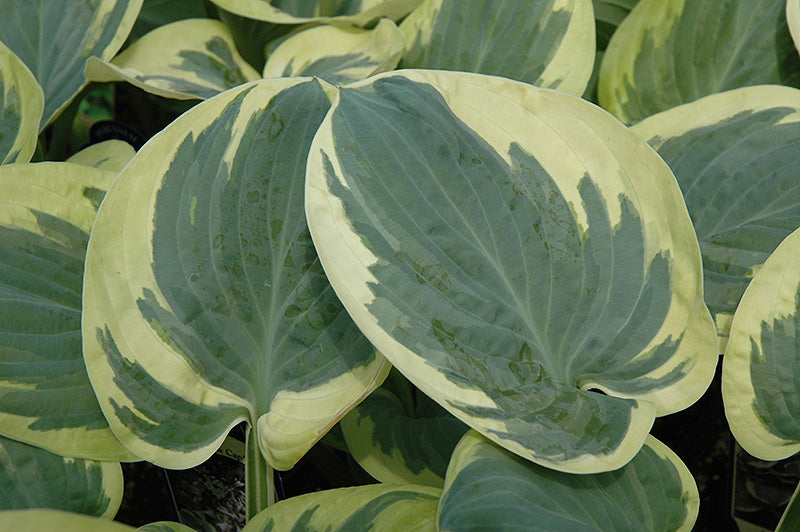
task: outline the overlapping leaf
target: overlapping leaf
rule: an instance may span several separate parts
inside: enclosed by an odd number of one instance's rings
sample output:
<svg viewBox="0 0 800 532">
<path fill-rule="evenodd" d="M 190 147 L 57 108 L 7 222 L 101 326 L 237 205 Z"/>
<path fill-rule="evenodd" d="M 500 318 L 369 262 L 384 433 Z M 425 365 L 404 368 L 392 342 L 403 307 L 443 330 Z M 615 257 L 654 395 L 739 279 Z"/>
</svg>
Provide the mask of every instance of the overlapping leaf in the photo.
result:
<svg viewBox="0 0 800 532">
<path fill-rule="evenodd" d="M 475 429 L 522 456 L 559 470 L 589 472 L 616 469 L 632 458 L 641 447 L 655 416 L 681 409 L 696 400 L 710 383 L 717 357 L 714 328 L 702 298 L 702 275 L 698 245 L 680 193 L 667 166 L 643 141 L 599 109 L 573 96 L 499 78 L 465 73 L 408 71 L 377 76 L 343 89 L 312 144 L 306 188 L 306 209 L 311 232 L 329 279 L 354 320 L 386 357 L 425 393 Z"/>
<path fill-rule="evenodd" d="M 360 25 L 364 25 L 381 18 L 399 20 L 420 4 L 421 0 L 211 0 L 219 7 L 229 12 L 245 17 L 280 24 L 296 24 L 334 19 L 339 22 Z"/>
<path fill-rule="evenodd" d="M 132 460 L 133 456 L 121 446 L 111 432 L 98 404 L 86 373 L 81 348 L 81 297 L 84 261 L 89 233 L 99 204 L 116 173 L 68 163 L 37 163 L 0 166 L 0 347 L 0 434 L 41 447 L 62 455 L 111 460 Z"/>
<path fill-rule="evenodd" d="M 93 81 L 127 81 L 144 90 L 163 97 L 180 99 L 207 98 L 233 87 L 259 78 L 258 73 L 239 55 L 229 31 L 223 23 L 208 19 L 188 19 L 162 26 L 145 35 L 109 62 L 95 57 L 89 59 L 86 69 L 86 77 Z"/>
<path fill-rule="evenodd" d="M 43 92 L 31 72 L 13 52 L 0 42 L 0 164 L 29 161 L 35 149 L 44 103 Z"/>
<path fill-rule="evenodd" d="M 427 0 L 402 22 L 400 28 L 407 36 L 407 49 L 400 64 L 401 68 L 437 69 L 474 72 L 502 76 L 545 87 L 554 88 L 578 95 L 582 94 L 591 75 L 595 54 L 594 21 L 591 0 L 568 0 L 560 2 L 549 0 L 476 0 L 468 2 L 453 0 Z"/>
<path fill-rule="evenodd" d="M 344 84 L 366 78 L 372 75 L 394 69 L 397 65 L 405 48 L 405 37 L 393 22 L 387 19 L 382 19 L 375 28 L 367 30 L 355 27 L 329 24 L 312 27 L 294 34 L 283 41 L 270 53 L 263 71 L 263 77 L 296 76 L 317 76 L 333 84 Z"/>
<path fill-rule="evenodd" d="M 604 50 L 608 44 L 612 35 L 620 24 L 640 0 L 593 0 L 593 5 L 596 24 L 597 44 L 599 50 Z"/>
<path fill-rule="evenodd" d="M 436 532 L 435 518 L 440 489 L 406 484 L 379 484 L 330 490 L 298 496 L 278 503 L 260 513 L 246 525 L 243 532 L 281 532 L 289 530 L 344 532 L 373 530 L 384 532 Z"/>
<path fill-rule="evenodd" d="M 134 148 L 126 142 L 119 140 L 108 140 L 87 147 L 68 158 L 66 162 L 88 166 L 117 173 L 126 165 L 135 154 Z"/>
<path fill-rule="evenodd" d="M 199 464 L 217 449 L 231 427 L 244 420 L 252 424 L 261 452 L 274 468 L 289 469 L 339 418 L 384 378 L 387 365 L 357 330 L 331 290 L 317 258 L 303 216 L 303 184 L 308 145 L 330 105 L 328 84 L 303 78 L 275 78 L 229 90 L 191 109 L 146 144 L 123 170 L 103 203 L 94 227 L 87 256 L 83 330 L 86 364 L 102 407 L 117 436 L 138 455 L 163 466 L 182 468 Z"/>
<path fill-rule="evenodd" d="M 102 517 L 113 518 L 122 502 L 123 484 L 122 471 L 119 462 L 103 462 L 62 457 L 39 448 L 5 438 L 0 437 L 0 511 L 34 508 L 46 508 Z M 28 526 L 24 528 L 0 528 L 4 530 L 39 530 Z M 62 530 L 58 526 L 53 530 Z"/>
<path fill-rule="evenodd" d="M 747 285 L 755 272 L 783 239 L 800 225 L 800 159 L 797 155 L 800 148 L 800 90 L 776 86 L 760 86 L 739 89 L 709 96 L 697 101 L 655 115 L 634 126 L 633 130 L 652 145 L 671 167 L 683 192 L 700 244 L 703 257 L 705 301 L 717 320 L 717 329 L 723 343 L 727 336 L 730 320 Z"/>
<path fill-rule="evenodd" d="M 41 509 L 32 509 L 28 510 L 0 511 L 0 529 L 19 531 L 33 530 L 37 531 L 54 530 L 61 532 L 136 532 L 135 528 L 103 518 L 92 517 L 64 511 Z"/>
<path fill-rule="evenodd" d="M 499 448 L 475 432 L 470 430 L 459 443 L 453 455 L 438 511 L 438 529 L 442 532 L 457 532 L 475 530 L 512 530 L 622 532 L 645 530 L 664 532 L 691 531 L 698 514 L 699 496 L 696 484 L 687 468 L 675 454 L 655 438 L 649 437 L 644 446 L 631 462 L 618 471 L 587 475 L 572 475 L 539 467 Z"/>
<path fill-rule="evenodd" d="M 599 98 L 601 105 L 625 122 L 633 122 L 681 104 L 691 102 L 707 95 L 746 86 L 771 83 L 800 86 L 800 60 L 787 28 L 784 10 L 786 0 L 733 0 L 722 2 L 715 0 L 641 0 L 616 31 L 606 51 L 600 71 Z"/>
<path fill-rule="evenodd" d="M 92 55 L 108 60 L 120 49 L 132 27 L 144 0 L 101 0 L 93 2 L 54 2 L 47 0 L 7 0 L 0 3 L 0 40 L 12 50 L 30 69 L 43 89 L 45 101 L 43 117 L 39 129 L 43 129 L 69 102 L 87 82 L 83 73 L 85 61 Z"/>
<path fill-rule="evenodd" d="M 800 231 L 795 231 L 782 242 L 768 259 L 745 291 L 732 322 L 729 340 L 723 360 L 723 396 L 726 416 L 736 439 L 749 454 L 765 460 L 776 460 L 786 458 L 800 451 L 800 337 L 800 271 L 797 267 L 800 256 Z"/>
<path fill-rule="evenodd" d="M 412 392 L 405 378 L 390 379 L 350 412 L 340 423 L 347 447 L 353 457 L 368 473 L 381 482 L 408 483 L 421 484 L 441 488 L 452 452 L 467 427 L 424 394 Z"/>
</svg>

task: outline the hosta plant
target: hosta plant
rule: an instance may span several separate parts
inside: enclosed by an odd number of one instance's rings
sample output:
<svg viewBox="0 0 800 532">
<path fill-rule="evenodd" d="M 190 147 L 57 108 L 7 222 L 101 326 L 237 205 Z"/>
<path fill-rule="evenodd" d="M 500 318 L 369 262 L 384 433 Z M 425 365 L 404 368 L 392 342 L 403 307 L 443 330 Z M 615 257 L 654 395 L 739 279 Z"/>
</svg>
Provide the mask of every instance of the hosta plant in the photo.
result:
<svg viewBox="0 0 800 532">
<path fill-rule="evenodd" d="M 154 0 L 47 3 L 12 0 L 0 7 L 0 467 L 0 529 L 126 530 L 111 520 L 122 501 L 120 463 L 144 460 L 167 469 L 189 469 L 210 459 L 236 425 L 245 424 L 246 531 L 351 530 L 691 530 L 700 512 L 698 486 L 678 455 L 650 433 L 656 419 L 686 409 L 705 395 L 723 351 L 723 395 L 732 432 L 749 453 L 774 460 L 797 452 L 797 391 L 790 376 L 796 362 L 798 173 L 800 59 L 791 36 L 798 36 L 798 1 L 517 0 L 203 1 Z M 85 148 L 75 134 L 88 98 L 87 83 L 112 84 L 138 115 L 174 112 L 138 152 L 117 139 Z M 278 501 L 275 471 L 291 470 L 316 445 L 331 446 L 378 482 L 307 493 Z M 159 518 L 143 530 L 189 530 Z M 789 531 L 796 507 L 780 525 Z"/>
</svg>

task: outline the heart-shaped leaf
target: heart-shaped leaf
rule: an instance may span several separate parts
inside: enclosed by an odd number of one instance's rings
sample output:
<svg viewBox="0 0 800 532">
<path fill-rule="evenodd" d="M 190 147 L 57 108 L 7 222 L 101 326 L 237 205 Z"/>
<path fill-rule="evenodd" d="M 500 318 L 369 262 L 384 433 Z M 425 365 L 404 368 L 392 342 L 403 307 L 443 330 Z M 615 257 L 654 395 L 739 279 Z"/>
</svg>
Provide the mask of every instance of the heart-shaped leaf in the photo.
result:
<svg viewBox="0 0 800 532">
<path fill-rule="evenodd" d="M 344 84 L 366 78 L 372 75 L 394 69 L 397 65 L 405 47 L 405 36 L 390 19 L 382 19 L 374 29 L 362 29 L 351 26 L 327 24 L 312 27 L 291 35 L 272 50 L 267 60 L 263 73 L 263 78 L 283 76 L 317 76 L 333 84 Z"/>
<path fill-rule="evenodd" d="M 34 76 L 21 60 L 0 41 L 0 164 L 29 161 L 34 153 L 44 104 L 43 93 Z"/>
<path fill-rule="evenodd" d="M 472 0 L 468 2 L 453 0 L 426 0 L 399 25 L 407 38 L 407 49 L 400 64 L 400 68 L 437 69 L 474 72 L 502 76 L 545 87 L 554 88 L 578 95 L 583 93 L 591 75 L 595 52 L 594 21 L 591 0 L 572 0 L 556 3 L 549 0 Z"/>
<path fill-rule="evenodd" d="M 113 518 L 120 506 L 123 492 L 122 471 L 119 462 L 96 461 L 62 457 L 42 449 L 9 439 L 0 437 L 0 511 L 36 508 L 46 508 L 102 517 Z M 9 528 L 0 526 L 1 530 L 45 530 L 28 525 L 22 528 Z M 52 530 L 62 530 L 58 526 Z"/>
<path fill-rule="evenodd" d="M 116 173 L 69 163 L 26 163 L 0 166 L 0 325 L 0 434 L 64 455 L 107 460 L 131 460 L 136 459 L 114 437 L 100 409 L 88 378 L 81 349 L 81 297 L 84 261 L 89 234 L 98 206 Z"/>
<path fill-rule="evenodd" d="M 100 0 L 93 2 L 54 2 L 47 0 L 4 0 L 0 5 L 0 40 L 12 50 L 30 69 L 44 91 L 44 113 L 39 129 L 43 128 L 55 118 L 87 82 L 83 72 L 86 60 L 93 55 L 109 61 L 123 44 L 135 21 L 144 0 Z"/>
<path fill-rule="evenodd" d="M 796 230 L 787 237 L 767 260 L 745 291 L 732 322 L 729 339 L 723 360 L 722 389 L 726 416 L 737 442 L 750 454 L 764 460 L 777 460 L 789 457 L 800 451 L 800 333 L 800 270 L 796 267 L 800 261 L 800 230 Z"/>
<path fill-rule="evenodd" d="M 754 273 L 784 238 L 800 225 L 800 189 L 797 178 L 800 173 L 800 90 L 777 86 L 748 87 L 709 96 L 655 115 L 635 125 L 633 130 L 652 145 L 671 167 L 681 188 L 699 240 L 703 257 L 705 301 L 715 318 L 723 350 L 732 316 L 746 287 Z"/>
<path fill-rule="evenodd" d="M 274 468 L 289 469 L 326 431 L 384 378 L 389 366 L 352 323 L 329 285 L 314 250 L 303 213 L 303 187 L 306 159 L 311 139 L 329 107 L 332 86 L 305 78 L 277 78 L 243 85 L 194 106 L 145 145 L 119 175 L 98 213 L 87 255 L 83 329 L 84 351 L 89 373 L 104 412 L 118 437 L 136 454 L 165 467 L 184 468 L 200 464 L 220 446 L 230 428 L 243 420 L 251 423 L 261 451 Z"/>
<path fill-rule="evenodd" d="M 707 95 L 746 86 L 771 83 L 800 86 L 800 61 L 786 25 L 785 0 L 733 0 L 722 2 L 715 0 L 641 0 L 616 31 L 607 48 L 600 71 L 599 98 L 601 105 L 625 122 L 636 121 L 681 104 L 691 102 Z"/>
<path fill-rule="evenodd" d="M 421 390 L 472 427 L 525 458 L 564 471 L 593 472 L 618 468 L 632 458 L 642 445 L 655 416 L 682 409 L 700 397 L 711 381 L 717 360 L 716 337 L 711 317 L 702 300 L 702 273 L 698 245 L 680 191 L 668 167 L 646 143 L 600 109 L 576 97 L 501 78 L 443 71 L 409 71 L 380 75 L 343 88 L 315 138 L 309 158 L 305 200 L 309 226 L 327 275 L 352 318 L 385 356 Z"/>
<path fill-rule="evenodd" d="M 207 98 L 233 87 L 260 78 L 259 74 L 239 55 L 229 31 L 223 23 L 208 19 L 189 19 L 175 22 L 155 29 L 138 40 L 110 62 L 92 56 L 87 63 L 86 75 L 89 80 L 102 82 L 115 81 L 126 81 L 146 91 L 163 97 L 180 99 Z"/>
<path fill-rule="evenodd" d="M 573 475 L 547 469 L 528 462 L 498 447 L 475 432 L 470 430 L 460 441 L 452 457 L 438 512 L 438 530 L 442 532 L 464 532 L 474 530 L 542 531 L 623 532 L 651 530 L 661 532 L 690 531 L 698 516 L 699 496 L 697 487 L 688 469 L 674 453 L 655 438 L 649 437 L 644 446 L 631 462 L 617 471 L 588 475 Z"/>
</svg>

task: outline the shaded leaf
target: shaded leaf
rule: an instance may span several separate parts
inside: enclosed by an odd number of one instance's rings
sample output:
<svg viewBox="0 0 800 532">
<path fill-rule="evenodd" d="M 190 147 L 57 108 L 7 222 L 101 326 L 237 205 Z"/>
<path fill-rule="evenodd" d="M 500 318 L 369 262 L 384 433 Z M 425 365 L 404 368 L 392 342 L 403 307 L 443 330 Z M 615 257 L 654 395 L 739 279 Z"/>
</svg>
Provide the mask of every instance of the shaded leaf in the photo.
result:
<svg viewBox="0 0 800 532">
<path fill-rule="evenodd" d="M 123 491 L 122 471 L 119 462 L 96 461 L 62 457 L 39 448 L 5 438 L 0 437 L 0 511 L 36 508 L 46 508 L 102 517 L 113 518 L 121 504 Z M 1 530 L 50 530 L 46 528 L 39 529 L 28 525 L 22 528 L 15 528 L 0 526 Z M 62 530 L 59 526 L 51 530 Z"/>
<path fill-rule="evenodd" d="M 413 404 L 407 405 L 385 385 L 374 392 L 348 414 L 340 423 L 347 446 L 354 459 L 369 473 L 382 483 L 415 483 L 441 488 L 444 483 L 445 474 L 453 449 L 468 427 L 421 392 L 413 395 Z"/>
<path fill-rule="evenodd" d="M 87 147 L 70 157 L 66 162 L 88 166 L 117 173 L 124 167 L 135 154 L 135 150 L 129 143 L 119 140 L 108 140 Z"/>
</svg>

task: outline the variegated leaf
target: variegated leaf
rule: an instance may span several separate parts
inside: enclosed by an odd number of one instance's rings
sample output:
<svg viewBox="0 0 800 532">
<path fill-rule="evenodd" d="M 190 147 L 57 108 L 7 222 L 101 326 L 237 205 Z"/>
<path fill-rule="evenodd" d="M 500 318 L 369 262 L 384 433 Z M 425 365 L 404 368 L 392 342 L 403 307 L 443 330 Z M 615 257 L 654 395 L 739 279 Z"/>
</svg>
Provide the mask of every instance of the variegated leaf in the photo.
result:
<svg viewBox="0 0 800 532">
<path fill-rule="evenodd" d="M 102 517 L 113 518 L 121 504 L 123 491 L 122 471 L 119 462 L 96 461 L 62 457 L 42 449 L 9 439 L 0 437 L 0 511 L 36 508 L 46 508 Z M 0 525 L 0 530 L 63 530 L 59 528 L 8 528 Z"/>
<path fill-rule="evenodd" d="M 340 425 L 349 451 L 353 457 L 368 473 L 381 482 L 388 483 L 412 483 L 442 488 L 445 474 L 453 449 L 468 427 L 425 395 L 412 390 L 408 382 L 400 376 L 393 379 L 394 371 L 381 388 L 374 392 L 342 419 Z M 398 387 L 407 388 L 397 395 L 393 390 Z"/>
<path fill-rule="evenodd" d="M 30 69 L 44 90 L 44 113 L 39 129 L 43 128 L 55 118 L 87 82 L 83 72 L 86 59 L 93 55 L 107 60 L 114 56 L 123 44 L 135 21 L 144 0 L 103 0 L 56 2 L 48 0 L 4 0 L 0 5 L 0 38 Z"/>
<path fill-rule="evenodd" d="M 691 102 L 708 95 L 746 86 L 771 83 L 796 86 L 800 85 L 800 61 L 786 25 L 784 0 L 641 0 L 616 31 L 607 48 L 600 71 L 599 98 L 601 105 L 624 122 L 633 122 L 681 104 Z"/>
<path fill-rule="evenodd" d="M 478 530 L 505 531 L 559 531 L 610 532 L 652 531 L 662 532 L 691 531 L 698 515 L 699 495 L 695 482 L 688 469 L 674 453 L 651 436 L 632 461 L 618 471 L 587 475 L 572 475 L 539 467 L 501 449 L 474 431 L 470 431 L 460 441 L 453 455 L 438 511 L 438 530 L 442 532 L 462 532 Z"/>
<path fill-rule="evenodd" d="M 0 164 L 29 161 L 34 153 L 44 105 L 43 93 L 34 76 L 21 60 L 0 41 Z"/>
<path fill-rule="evenodd" d="M 382 19 L 375 28 L 366 30 L 351 26 L 327 24 L 312 27 L 292 35 L 280 43 L 268 56 L 262 77 L 297 76 L 317 76 L 333 84 L 344 84 L 366 78 L 372 75 L 394 69 L 397 65 L 405 47 L 405 36 L 390 19 Z"/>
<path fill-rule="evenodd" d="M 709 96 L 655 115 L 635 125 L 633 130 L 652 145 L 671 167 L 681 188 L 699 240 L 703 257 L 705 301 L 715 318 L 723 350 L 732 316 L 747 285 L 755 272 L 783 239 L 800 225 L 800 157 L 800 90 L 777 86 L 758 86 L 743 88 Z"/>
<path fill-rule="evenodd" d="M 244 528 L 242 532 L 320 531 L 331 532 L 376 531 L 385 532 L 436 532 L 435 520 L 438 500 L 441 490 L 425 486 L 405 484 L 379 484 L 336 489 L 302 495 L 279 502 L 255 516 Z"/>
<path fill-rule="evenodd" d="M 745 291 L 732 322 L 730 336 L 723 360 L 722 389 L 726 416 L 735 439 L 750 454 L 764 460 L 777 460 L 789 457 L 800 451 L 800 270 L 797 266 L 800 261 L 800 230 L 796 230 L 787 237 L 767 260 Z"/>
<path fill-rule="evenodd" d="M 396 21 L 402 18 L 415 8 L 423 0 L 212 0 L 214 4 L 227 11 L 248 18 L 280 24 L 296 24 L 334 20 L 339 22 L 362 26 L 381 18 L 388 18 Z"/>
<path fill-rule="evenodd" d="M 0 434 L 64 455 L 107 460 L 131 460 L 135 459 L 115 438 L 102 414 L 86 373 L 81 348 L 81 299 L 84 259 L 90 230 L 100 202 L 116 173 L 68 163 L 26 163 L 0 166 Z"/>
<path fill-rule="evenodd" d="M 356 328 L 330 288 L 314 251 L 303 214 L 303 184 L 308 145 L 330 105 L 332 86 L 306 78 L 279 78 L 252 83 L 227 91 L 194 107 L 149 141 L 123 170 L 104 201 L 94 226 L 87 256 L 83 327 L 84 351 L 89 373 L 102 407 L 119 439 L 138 455 L 165 467 L 184 468 L 200 464 L 220 446 L 230 428 L 244 420 L 251 423 L 261 451 L 273 468 L 288 469 L 356 403 L 384 379 L 388 365 Z"/>
<path fill-rule="evenodd" d="M 88 166 L 117 173 L 126 165 L 135 154 L 135 150 L 129 143 L 119 140 L 108 140 L 87 147 L 68 158 L 66 162 Z"/>
<path fill-rule="evenodd" d="M 126 81 L 146 91 L 163 97 L 180 99 L 207 98 L 233 87 L 260 78 L 259 74 L 239 55 L 229 31 L 223 23 L 209 19 L 189 19 L 175 22 L 158 28 L 145 35 L 109 62 L 93 57 L 87 62 L 86 77 L 93 81 Z"/>
<path fill-rule="evenodd" d="M 400 64 L 400 68 L 438 69 L 474 72 L 502 76 L 544 87 L 553 88 L 579 95 L 585 90 L 592 71 L 595 54 L 594 20 L 591 0 L 474 0 L 467 2 L 452 0 L 426 0 L 399 25 L 407 38 L 407 49 Z"/>
<path fill-rule="evenodd" d="M 312 144 L 306 187 L 306 208 L 310 230 L 328 277 L 351 316 L 380 351 L 415 385 L 463 421 L 506 448 L 536 462 L 564 471 L 595 472 L 618 468 L 632 458 L 642 445 L 655 416 L 679 410 L 697 400 L 711 382 L 717 357 L 715 330 L 702 298 L 702 274 L 699 249 L 681 194 L 668 167 L 649 146 L 602 110 L 574 96 L 500 78 L 474 74 L 414 70 L 380 75 L 344 88 Z"/>
<path fill-rule="evenodd" d="M 19 531 L 25 531 L 92 532 L 136 532 L 137 529 L 108 519 L 88 516 L 69 512 L 43 509 L 32 509 L 28 510 L 0 511 L 0 530 Z M 175 532 L 185 532 L 179 529 Z"/>
</svg>

